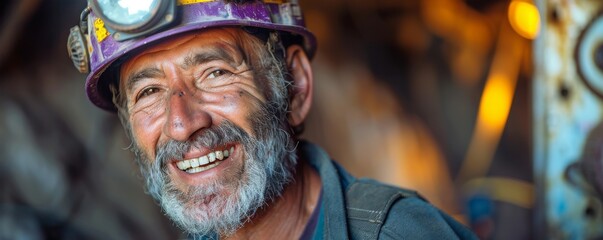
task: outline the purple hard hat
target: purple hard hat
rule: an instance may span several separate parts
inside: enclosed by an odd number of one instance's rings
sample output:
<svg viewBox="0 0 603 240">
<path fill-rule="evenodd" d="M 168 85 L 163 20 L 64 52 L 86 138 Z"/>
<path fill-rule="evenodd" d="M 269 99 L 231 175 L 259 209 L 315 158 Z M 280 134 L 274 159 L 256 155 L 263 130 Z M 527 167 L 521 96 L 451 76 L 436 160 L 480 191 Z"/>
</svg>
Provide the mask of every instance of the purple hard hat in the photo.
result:
<svg viewBox="0 0 603 240">
<path fill-rule="evenodd" d="M 127 29 L 122 32 L 118 31 L 110 21 L 102 18 L 97 2 L 104 2 L 100 1 L 90 1 L 92 6 L 85 11 L 82 16 L 83 21 L 87 20 L 87 26 L 81 26 L 89 37 L 72 37 L 81 35 L 79 26 L 72 28 L 68 44 L 69 52 L 76 67 L 82 72 L 89 72 L 85 86 L 88 97 L 92 103 L 101 108 L 112 112 L 116 111 L 109 88 L 109 84 L 116 75 L 105 74 L 107 69 L 118 64 L 120 58 L 140 49 L 174 35 L 182 33 L 214 27 L 231 26 L 253 27 L 289 33 L 296 36 L 300 36 L 303 40 L 302 46 L 311 59 L 316 50 L 316 40 L 314 36 L 305 26 L 303 17 L 297 0 L 230 1 L 216 0 L 167 0 L 171 1 L 177 1 L 177 5 L 172 3 L 175 7 L 174 15 L 168 14 L 161 21 L 167 20 L 175 22 L 159 31 L 151 30 L 137 36 L 130 35 Z"/>
</svg>

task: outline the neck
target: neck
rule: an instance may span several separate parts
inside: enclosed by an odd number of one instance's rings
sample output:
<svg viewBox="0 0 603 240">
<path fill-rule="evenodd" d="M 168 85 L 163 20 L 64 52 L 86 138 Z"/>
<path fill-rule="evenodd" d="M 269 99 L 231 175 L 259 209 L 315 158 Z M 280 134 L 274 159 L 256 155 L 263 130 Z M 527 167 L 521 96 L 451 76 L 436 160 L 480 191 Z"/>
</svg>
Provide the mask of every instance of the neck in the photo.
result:
<svg viewBox="0 0 603 240">
<path fill-rule="evenodd" d="M 300 159 L 297 169 L 294 175 L 294 179 L 284 190 L 283 194 L 265 207 L 259 210 L 254 217 L 233 235 L 225 238 L 227 239 L 292 239 L 300 237 L 311 215 L 318 203 L 318 199 L 321 188 L 321 181 L 317 172 L 305 161 Z"/>
</svg>

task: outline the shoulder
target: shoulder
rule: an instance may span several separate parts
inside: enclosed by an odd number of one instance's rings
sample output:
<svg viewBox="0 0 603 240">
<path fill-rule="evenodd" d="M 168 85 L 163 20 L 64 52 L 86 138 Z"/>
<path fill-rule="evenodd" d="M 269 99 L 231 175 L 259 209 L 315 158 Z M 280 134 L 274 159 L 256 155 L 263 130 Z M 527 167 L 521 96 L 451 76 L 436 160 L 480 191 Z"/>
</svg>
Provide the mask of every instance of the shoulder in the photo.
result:
<svg viewBox="0 0 603 240">
<path fill-rule="evenodd" d="M 383 184 L 373 180 L 362 179 L 352 184 L 348 190 L 347 197 L 347 203 L 356 209 L 348 209 L 348 213 L 354 218 L 360 216 L 366 219 L 372 218 L 372 216 L 364 214 L 359 214 L 358 208 L 366 210 L 359 210 L 367 213 L 367 209 L 382 216 L 374 215 L 373 221 L 381 222 L 380 230 L 374 229 L 378 234 L 380 239 L 476 239 L 472 232 L 458 222 L 429 203 L 414 191 L 400 188 Z M 356 221 L 351 219 L 351 225 Z"/>
<path fill-rule="evenodd" d="M 409 198 L 398 199 L 391 207 L 382 227 L 379 238 L 382 239 L 477 239 L 469 229 L 429 203 L 417 197 L 407 197 Z"/>
</svg>

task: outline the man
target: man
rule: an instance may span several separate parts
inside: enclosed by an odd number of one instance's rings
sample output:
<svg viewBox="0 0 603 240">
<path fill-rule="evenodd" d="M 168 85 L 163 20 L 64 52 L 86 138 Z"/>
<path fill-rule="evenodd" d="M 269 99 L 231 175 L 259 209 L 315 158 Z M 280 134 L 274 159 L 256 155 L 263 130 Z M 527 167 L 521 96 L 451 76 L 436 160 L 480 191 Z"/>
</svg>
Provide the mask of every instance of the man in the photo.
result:
<svg viewBox="0 0 603 240">
<path fill-rule="evenodd" d="M 177 1 L 123 1 L 90 1 L 90 7 L 83 12 L 81 26 L 74 27 L 68 43 L 74 64 L 84 72 L 90 71 L 86 84 L 87 95 L 95 105 L 106 110 L 117 112 L 132 142 L 132 148 L 146 182 L 148 192 L 159 202 L 168 216 L 193 238 L 314 239 L 416 238 L 437 239 L 475 238 L 470 231 L 411 192 L 367 180 L 356 180 L 335 163 L 319 147 L 297 139 L 312 103 L 313 76 L 310 62 L 316 47 L 314 36 L 304 26 L 298 1 Z"/>
</svg>

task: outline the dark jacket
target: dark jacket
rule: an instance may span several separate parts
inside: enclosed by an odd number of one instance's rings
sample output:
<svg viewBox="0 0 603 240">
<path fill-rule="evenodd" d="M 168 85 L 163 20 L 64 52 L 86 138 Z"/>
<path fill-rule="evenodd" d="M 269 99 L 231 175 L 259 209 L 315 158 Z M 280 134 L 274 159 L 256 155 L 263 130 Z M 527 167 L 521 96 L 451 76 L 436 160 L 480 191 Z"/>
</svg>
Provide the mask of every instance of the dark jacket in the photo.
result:
<svg viewBox="0 0 603 240">
<path fill-rule="evenodd" d="M 368 239 L 378 234 L 378 239 L 478 239 L 475 235 L 466 227 L 410 191 L 382 184 L 375 181 L 362 181 L 368 185 L 377 188 L 398 189 L 402 196 L 391 196 L 387 194 L 365 196 L 361 199 L 345 199 L 350 196 L 348 190 L 357 180 L 336 163 L 330 159 L 324 150 L 308 142 L 302 141 L 298 147 L 302 159 L 306 160 L 320 173 L 322 188 L 321 224 L 316 229 L 321 228 L 323 239 Z M 372 209 L 362 209 L 362 205 L 378 203 L 382 201 L 384 206 L 388 200 L 392 202 L 388 204 L 389 211 L 376 211 Z M 365 229 L 357 229 L 367 225 L 357 223 L 362 221 L 376 223 L 375 227 L 369 226 Z M 355 206 L 350 209 L 350 202 L 356 201 Z M 381 223 L 372 217 L 383 219 Z M 364 212 L 368 214 L 355 214 Z"/>
<path fill-rule="evenodd" d="M 305 141 L 301 141 L 298 146 L 300 158 L 306 161 L 317 170 L 321 178 L 322 186 L 321 200 L 319 208 L 319 218 L 313 239 L 435 239 L 439 240 L 448 239 L 478 239 L 470 230 L 424 200 L 414 192 L 383 184 L 373 180 L 358 180 L 349 174 L 340 166 L 329 158 L 325 151 L 317 146 Z M 211 236 L 202 236 L 195 239 L 219 239 L 215 234 Z M 375 206 L 387 206 L 381 210 L 376 210 Z"/>
</svg>

